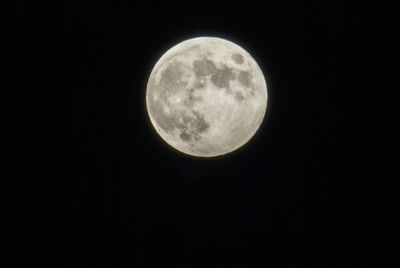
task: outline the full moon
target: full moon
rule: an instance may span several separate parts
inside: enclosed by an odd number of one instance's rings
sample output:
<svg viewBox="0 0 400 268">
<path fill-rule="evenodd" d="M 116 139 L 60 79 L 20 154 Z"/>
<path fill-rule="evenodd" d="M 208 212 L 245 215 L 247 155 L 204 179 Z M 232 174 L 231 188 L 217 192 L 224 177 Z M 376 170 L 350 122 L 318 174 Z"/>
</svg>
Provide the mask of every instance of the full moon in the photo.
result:
<svg viewBox="0 0 400 268">
<path fill-rule="evenodd" d="M 181 42 L 166 51 L 155 65 L 151 73 L 147 84 L 146 99 L 147 110 L 153 126 L 162 139 L 175 149 L 188 155 L 200 157 L 213 157 L 223 155 L 231 152 L 246 144 L 254 135 L 259 128 L 265 115 L 267 104 L 267 86 L 262 71 L 251 55 L 238 45 L 230 41 L 214 37 L 198 37 Z"/>
</svg>

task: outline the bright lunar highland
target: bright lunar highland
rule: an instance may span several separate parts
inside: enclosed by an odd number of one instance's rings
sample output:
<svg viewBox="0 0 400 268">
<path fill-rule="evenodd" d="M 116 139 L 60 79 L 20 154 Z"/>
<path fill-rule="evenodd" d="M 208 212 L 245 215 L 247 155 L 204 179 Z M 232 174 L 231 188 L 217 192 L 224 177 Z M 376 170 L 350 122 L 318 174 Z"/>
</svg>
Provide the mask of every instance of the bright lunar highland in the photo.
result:
<svg viewBox="0 0 400 268">
<path fill-rule="evenodd" d="M 241 47 L 224 39 L 212 37 L 198 37 L 181 42 L 170 49 L 158 60 L 151 73 L 147 85 L 146 100 L 147 110 L 151 121 L 158 134 L 170 145 L 176 149 L 186 154 L 201 157 L 213 157 L 229 153 L 242 146 L 250 140 L 259 128 L 265 115 L 267 104 L 267 86 L 262 71 L 254 59 Z"/>
</svg>

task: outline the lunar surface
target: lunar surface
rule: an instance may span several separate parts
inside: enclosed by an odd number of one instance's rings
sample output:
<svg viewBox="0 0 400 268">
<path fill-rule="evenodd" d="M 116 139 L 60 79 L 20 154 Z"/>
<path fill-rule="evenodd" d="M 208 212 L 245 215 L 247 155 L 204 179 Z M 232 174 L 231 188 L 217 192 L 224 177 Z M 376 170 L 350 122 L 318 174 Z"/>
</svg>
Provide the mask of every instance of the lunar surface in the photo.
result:
<svg viewBox="0 0 400 268">
<path fill-rule="evenodd" d="M 147 110 L 151 121 L 158 134 L 170 145 L 177 150 L 189 155 L 201 157 L 212 157 L 226 154 L 235 150 L 247 143 L 254 135 L 260 126 L 265 115 L 267 104 L 267 86 L 262 71 L 254 59 L 241 47 L 224 39 L 212 37 L 200 37 L 187 40 L 176 45 L 167 51 L 158 61 L 151 72 L 147 86 L 146 97 Z"/>
</svg>

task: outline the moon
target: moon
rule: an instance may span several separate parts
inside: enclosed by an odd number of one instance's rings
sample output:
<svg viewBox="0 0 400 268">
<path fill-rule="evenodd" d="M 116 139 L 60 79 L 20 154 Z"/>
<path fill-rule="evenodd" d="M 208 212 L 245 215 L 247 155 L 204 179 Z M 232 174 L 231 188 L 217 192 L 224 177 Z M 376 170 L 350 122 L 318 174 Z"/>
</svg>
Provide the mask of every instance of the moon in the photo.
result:
<svg viewBox="0 0 400 268">
<path fill-rule="evenodd" d="M 156 131 L 166 143 L 182 153 L 198 157 L 213 157 L 223 155 L 234 151 L 248 142 L 254 135 L 259 128 L 265 115 L 267 104 L 267 86 L 262 71 L 251 55 L 238 45 L 225 39 L 214 37 L 197 37 L 179 43 L 165 52 L 154 66 L 147 83 L 146 98 L 147 111 L 151 122 Z"/>
</svg>

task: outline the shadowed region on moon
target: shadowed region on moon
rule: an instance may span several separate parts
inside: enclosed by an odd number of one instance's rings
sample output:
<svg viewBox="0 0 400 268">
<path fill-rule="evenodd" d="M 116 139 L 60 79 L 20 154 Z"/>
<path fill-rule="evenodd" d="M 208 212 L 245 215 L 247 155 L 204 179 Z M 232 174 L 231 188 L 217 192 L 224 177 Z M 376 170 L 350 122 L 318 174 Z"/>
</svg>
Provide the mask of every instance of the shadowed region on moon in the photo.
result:
<svg viewBox="0 0 400 268">
<path fill-rule="evenodd" d="M 183 64 L 181 62 L 175 61 L 170 63 L 164 71 L 162 71 L 160 80 L 159 84 L 164 90 L 160 92 L 171 93 L 178 91 L 178 90 L 183 88 L 186 84 L 186 82 L 181 80 L 182 75 L 184 72 Z"/>
<path fill-rule="evenodd" d="M 193 70 L 196 76 L 200 77 L 205 76 L 212 74 L 216 71 L 216 67 L 213 62 L 207 59 L 204 59 L 200 60 L 195 60 L 193 63 Z"/>
<path fill-rule="evenodd" d="M 199 113 L 195 111 L 193 111 L 193 116 L 190 117 L 185 119 L 187 120 L 183 122 L 183 126 L 178 128 L 181 133 L 180 132 L 180 137 L 183 141 L 198 140 L 201 138 L 199 134 L 203 133 L 204 132 L 209 128 L 209 124 L 204 120 L 204 116 Z"/>
<path fill-rule="evenodd" d="M 242 64 L 244 62 L 243 58 L 240 54 L 234 53 L 233 53 L 231 57 L 237 64 Z"/>
<path fill-rule="evenodd" d="M 188 98 L 184 100 L 184 102 L 185 106 L 189 107 L 193 107 L 195 103 L 202 100 L 201 96 L 199 96 L 195 95 L 195 91 L 199 88 L 191 88 L 190 90 L 189 88 Z"/>
<path fill-rule="evenodd" d="M 241 92 L 235 92 L 235 99 L 240 102 L 244 100 L 245 98 Z"/>
<path fill-rule="evenodd" d="M 246 86 L 250 86 L 251 78 L 251 74 L 250 76 L 249 72 L 244 71 L 240 71 L 238 75 L 238 81 L 241 83 Z"/>
<path fill-rule="evenodd" d="M 232 69 L 228 68 L 225 66 L 221 69 L 217 69 L 213 75 L 212 74 L 211 80 L 213 83 L 215 85 L 220 88 L 229 88 L 229 81 L 233 79 L 234 76 L 233 75 Z"/>
<path fill-rule="evenodd" d="M 239 47 L 228 41 L 217 38 L 195 38 L 181 43 L 163 55 L 152 72 L 149 79 L 146 98 L 147 106 L 151 121 L 162 138 L 172 146 L 182 152 L 196 156 L 211 157 L 231 152 L 246 143 L 254 134 L 261 124 L 266 108 L 267 93 L 263 75 L 255 77 L 256 73 L 254 68 L 258 68 L 254 60 Z M 254 79 L 258 79 L 262 88 L 255 88 Z"/>
<path fill-rule="evenodd" d="M 166 133 L 170 133 L 175 130 L 179 131 L 179 136 L 183 141 L 198 140 L 200 139 L 200 134 L 208 129 L 209 125 L 205 120 L 203 115 L 189 107 L 196 101 L 202 100 L 198 97 L 193 94 L 194 88 L 189 89 L 185 87 L 187 82 L 181 80 L 183 73 L 183 64 L 179 62 L 171 62 L 161 73 L 160 81 L 158 86 L 160 89 L 160 98 L 154 99 L 155 98 L 150 99 L 149 104 L 153 116 L 160 128 L 164 130 Z M 188 108 L 182 107 L 175 107 L 167 98 L 183 91 L 187 91 L 187 96 L 181 100 Z"/>
<path fill-rule="evenodd" d="M 209 128 L 209 124 L 205 120 L 204 116 L 198 112 L 194 111 L 189 112 L 184 110 L 179 110 L 175 109 L 168 114 L 164 112 L 162 103 L 152 101 L 150 104 L 150 108 L 154 111 L 152 114 L 157 122 L 160 128 L 164 130 L 167 133 L 171 133 L 174 129 L 187 136 L 181 139 L 190 140 L 191 135 L 192 136 L 197 139 L 201 138 L 199 134 L 205 132 Z"/>
</svg>

